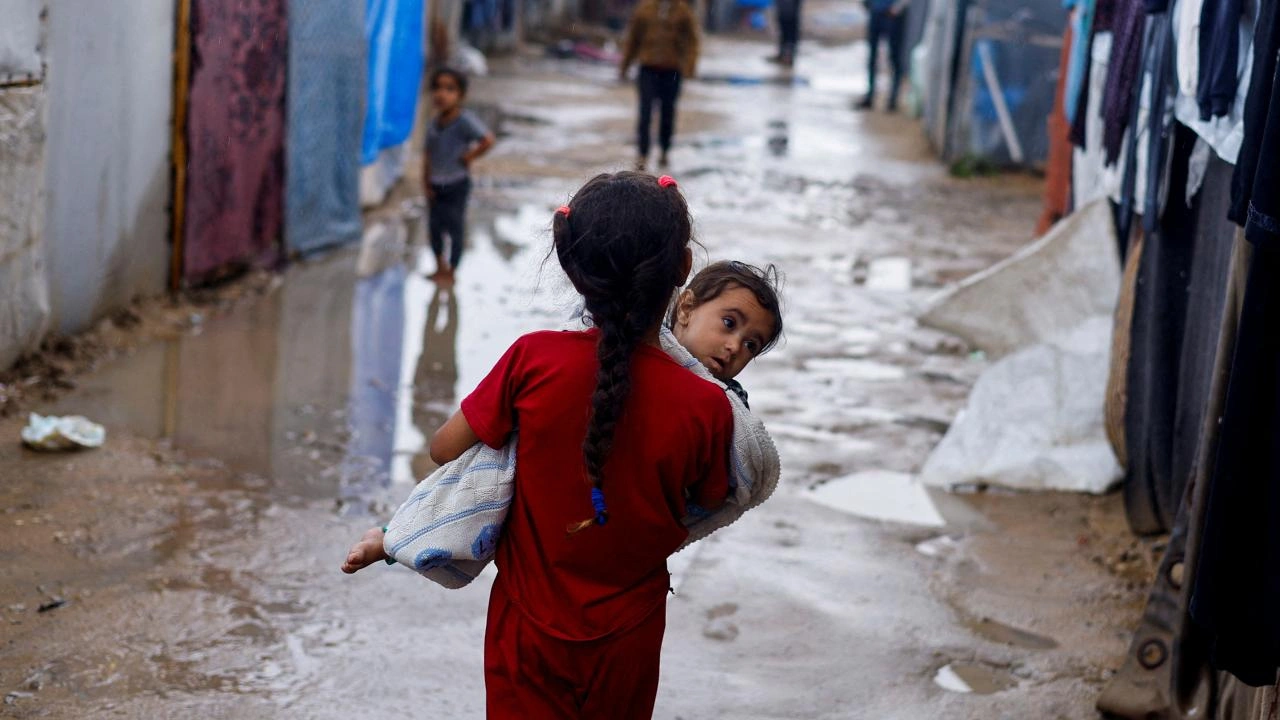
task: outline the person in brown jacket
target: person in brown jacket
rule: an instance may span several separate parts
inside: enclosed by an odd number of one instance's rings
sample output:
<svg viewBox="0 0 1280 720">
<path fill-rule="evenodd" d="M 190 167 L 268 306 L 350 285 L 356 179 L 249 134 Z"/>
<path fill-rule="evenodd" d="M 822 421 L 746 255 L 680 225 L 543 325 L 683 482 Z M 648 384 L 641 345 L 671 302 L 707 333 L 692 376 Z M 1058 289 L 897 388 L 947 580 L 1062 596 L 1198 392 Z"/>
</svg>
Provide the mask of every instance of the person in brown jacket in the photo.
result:
<svg viewBox="0 0 1280 720">
<path fill-rule="evenodd" d="M 650 126 L 654 100 L 660 105 L 659 136 L 659 166 L 665 168 L 668 164 L 668 156 L 675 127 L 675 114 L 682 78 L 694 76 L 699 50 L 698 22 L 688 0 L 642 0 L 633 12 L 626 34 L 623 58 L 620 67 L 620 78 L 625 79 L 630 66 L 637 61 L 640 68 L 637 82 L 639 97 L 638 148 L 637 169 L 645 171 L 651 144 Z"/>
</svg>

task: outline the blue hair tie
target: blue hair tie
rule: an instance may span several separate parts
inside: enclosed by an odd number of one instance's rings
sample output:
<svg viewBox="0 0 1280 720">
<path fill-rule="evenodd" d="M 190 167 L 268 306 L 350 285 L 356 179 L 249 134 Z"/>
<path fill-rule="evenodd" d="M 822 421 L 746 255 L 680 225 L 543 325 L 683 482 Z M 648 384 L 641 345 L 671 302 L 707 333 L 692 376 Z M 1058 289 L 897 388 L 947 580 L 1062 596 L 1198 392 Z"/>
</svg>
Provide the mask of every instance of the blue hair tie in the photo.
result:
<svg viewBox="0 0 1280 720">
<path fill-rule="evenodd" d="M 603 491 L 599 488 L 592 488 L 591 493 L 593 507 L 595 511 L 595 522 L 599 525 L 605 525 L 608 519 L 608 512 Z"/>
</svg>

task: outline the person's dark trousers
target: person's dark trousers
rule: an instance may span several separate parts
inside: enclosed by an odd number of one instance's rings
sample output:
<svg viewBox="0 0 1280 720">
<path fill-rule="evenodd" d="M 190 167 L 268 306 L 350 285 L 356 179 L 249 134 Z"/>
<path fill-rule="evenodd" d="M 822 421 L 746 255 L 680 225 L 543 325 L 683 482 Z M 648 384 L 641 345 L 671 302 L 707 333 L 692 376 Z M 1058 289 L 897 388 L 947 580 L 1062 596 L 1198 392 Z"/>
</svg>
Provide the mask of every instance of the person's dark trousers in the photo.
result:
<svg viewBox="0 0 1280 720">
<path fill-rule="evenodd" d="M 638 152 L 641 159 L 648 156 L 651 144 L 650 127 L 654 101 L 659 104 L 659 148 L 665 154 L 670 148 L 675 126 L 676 103 L 680 92 L 681 76 L 680 71 L 645 67 L 641 67 L 638 78 L 639 101 Z"/>
<path fill-rule="evenodd" d="M 444 185 L 431 184 L 435 197 L 430 206 L 429 233 L 432 249 L 437 257 L 444 257 L 444 236 L 448 236 L 450 240 L 449 266 L 453 269 L 457 267 L 463 252 L 465 241 L 466 210 L 472 183 L 470 177 Z"/>
<path fill-rule="evenodd" d="M 779 28 L 779 60 L 790 60 L 794 58 L 799 42 L 801 18 L 801 0 L 777 0 L 777 13 Z"/>
<path fill-rule="evenodd" d="M 887 41 L 892 71 L 892 83 L 889 99 L 889 109 L 895 109 L 904 69 L 903 45 L 905 30 L 904 15 L 894 15 L 886 11 L 872 11 L 869 28 L 868 90 L 864 105 L 869 106 L 874 98 L 877 75 L 879 48 L 882 39 Z"/>
</svg>

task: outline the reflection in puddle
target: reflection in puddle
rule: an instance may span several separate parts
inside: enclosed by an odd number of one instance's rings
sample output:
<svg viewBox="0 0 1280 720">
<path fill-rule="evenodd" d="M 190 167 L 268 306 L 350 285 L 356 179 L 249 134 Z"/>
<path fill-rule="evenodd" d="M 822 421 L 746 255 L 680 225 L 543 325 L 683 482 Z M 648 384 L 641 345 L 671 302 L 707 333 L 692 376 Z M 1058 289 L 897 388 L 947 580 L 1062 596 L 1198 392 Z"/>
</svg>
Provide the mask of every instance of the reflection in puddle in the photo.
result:
<svg viewBox="0 0 1280 720">
<path fill-rule="evenodd" d="M 940 527 L 947 524 L 931 497 L 931 491 L 923 486 L 917 478 L 907 474 L 875 470 L 856 473 L 825 482 L 809 492 L 809 497 L 820 504 L 864 518 L 925 526 Z"/>
<path fill-rule="evenodd" d="M 238 473 L 269 479 L 254 486 L 279 499 L 341 499 L 341 507 L 363 508 L 372 495 L 394 482 L 413 482 L 435 467 L 424 452 L 425 442 L 456 407 L 460 391 L 474 386 L 512 340 L 527 331 L 557 326 L 563 313 L 552 293 L 536 292 L 538 263 L 521 260 L 538 244 L 537 226 L 547 224 L 548 210 L 529 205 L 507 214 L 479 205 L 471 215 L 471 245 L 460 268 L 456 288 L 442 289 L 424 278 L 434 268 L 423 240 L 421 215 L 408 205 L 402 218 L 371 223 L 359 247 L 297 265 L 285 282 L 224 312 L 211 313 L 198 333 L 151 343 L 85 377 L 76 391 L 40 410 L 47 414 L 86 414 L 113 431 L 166 440 L 192 458 L 215 458 Z"/>
<path fill-rule="evenodd" d="M 994 694 L 1012 687 L 1017 684 L 1008 672 L 980 664 L 970 663 L 951 663 L 939 669 L 934 677 L 934 683 L 946 690 L 957 693 Z"/>
</svg>

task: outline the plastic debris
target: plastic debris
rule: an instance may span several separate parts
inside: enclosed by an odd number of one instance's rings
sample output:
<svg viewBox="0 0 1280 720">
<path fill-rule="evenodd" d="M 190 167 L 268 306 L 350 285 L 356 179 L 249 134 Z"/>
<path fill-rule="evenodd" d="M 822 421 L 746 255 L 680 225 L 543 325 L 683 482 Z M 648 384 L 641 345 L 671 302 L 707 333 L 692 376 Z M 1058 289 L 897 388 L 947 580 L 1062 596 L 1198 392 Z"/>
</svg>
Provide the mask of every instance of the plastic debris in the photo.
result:
<svg viewBox="0 0 1280 720">
<path fill-rule="evenodd" d="M 101 425 L 94 423 L 82 416 L 43 416 L 32 412 L 26 425 L 21 432 L 21 437 L 24 444 L 33 449 L 47 451 L 63 451 L 84 448 L 94 448 L 101 447 L 105 441 L 105 430 Z"/>
</svg>

